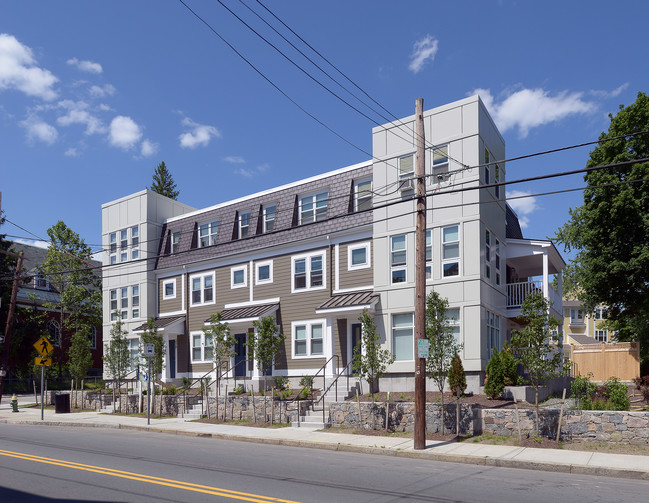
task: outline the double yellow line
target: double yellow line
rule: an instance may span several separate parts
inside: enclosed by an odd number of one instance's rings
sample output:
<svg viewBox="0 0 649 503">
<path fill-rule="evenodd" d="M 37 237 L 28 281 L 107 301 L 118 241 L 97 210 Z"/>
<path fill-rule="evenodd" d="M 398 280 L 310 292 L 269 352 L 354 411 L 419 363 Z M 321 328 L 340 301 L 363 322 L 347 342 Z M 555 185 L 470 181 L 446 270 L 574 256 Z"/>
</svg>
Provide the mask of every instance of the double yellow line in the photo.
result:
<svg viewBox="0 0 649 503">
<path fill-rule="evenodd" d="M 42 463 L 106 475 L 163 486 L 224 497 L 234 499 L 259 503 L 277 502 L 278 503 L 300 503 L 295 501 L 269 497 L 255 494 L 236 491 L 180 481 L 107 468 L 44 457 L 4 450 L 0 450 L 0 455 L 24 460 Z"/>
</svg>

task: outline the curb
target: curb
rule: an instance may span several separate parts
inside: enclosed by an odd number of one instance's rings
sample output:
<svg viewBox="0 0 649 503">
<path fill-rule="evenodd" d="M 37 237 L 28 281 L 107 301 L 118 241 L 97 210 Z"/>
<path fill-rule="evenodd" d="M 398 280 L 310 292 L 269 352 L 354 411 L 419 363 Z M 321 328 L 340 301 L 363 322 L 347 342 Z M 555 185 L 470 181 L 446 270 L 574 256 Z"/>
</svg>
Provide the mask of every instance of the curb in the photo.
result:
<svg viewBox="0 0 649 503">
<path fill-rule="evenodd" d="M 478 456 L 436 453 L 432 452 L 430 447 L 420 451 L 400 450 L 336 443 L 326 443 L 303 440 L 264 438 L 222 433 L 216 433 L 196 432 L 147 426 L 141 426 L 105 423 L 80 423 L 76 422 L 0 419 L 0 424 L 14 424 L 71 427 L 121 429 L 125 430 L 149 432 L 201 438 L 210 438 L 233 441 L 325 450 L 425 460 L 506 468 L 522 469 L 560 473 L 613 477 L 637 480 L 649 480 L 649 471 L 567 464 L 547 463 L 510 459 L 495 458 L 487 456 Z"/>
</svg>

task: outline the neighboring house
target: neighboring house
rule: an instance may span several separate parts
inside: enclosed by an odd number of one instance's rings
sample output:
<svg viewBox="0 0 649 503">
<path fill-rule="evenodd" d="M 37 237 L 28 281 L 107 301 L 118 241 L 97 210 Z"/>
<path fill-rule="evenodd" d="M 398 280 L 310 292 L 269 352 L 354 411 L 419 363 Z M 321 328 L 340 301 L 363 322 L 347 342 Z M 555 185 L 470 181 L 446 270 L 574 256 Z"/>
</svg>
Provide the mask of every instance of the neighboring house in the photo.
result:
<svg viewBox="0 0 649 503">
<path fill-rule="evenodd" d="M 48 303 L 56 304 L 59 300 L 59 293 L 50 283 L 46 275 L 42 274 L 40 267 L 47 255 L 47 249 L 26 244 L 13 242 L 12 250 L 16 252 L 24 251 L 23 261 L 24 275 L 28 279 L 18 287 L 16 304 L 18 308 L 30 308 L 35 309 L 45 314 L 47 334 L 55 349 L 55 360 L 59 351 L 63 354 L 63 365 L 68 361 L 67 353 L 69 348 L 70 340 L 69 334 L 62 334 L 60 312 L 47 307 Z M 103 364 L 102 360 L 103 346 L 102 326 L 93 327 L 90 337 L 93 364 L 87 375 L 101 377 Z M 44 334 L 33 334 L 33 344 Z M 92 261 L 97 267 L 101 267 L 101 261 Z M 21 323 L 18 316 L 16 323 Z"/>
<path fill-rule="evenodd" d="M 405 390 L 414 386 L 414 297 L 415 286 L 414 115 L 372 130 L 374 159 L 196 211 L 147 191 L 103 205 L 103 244 L 114 253 L 104 259 L 104 326 L 106 333 L 120 312 L 127 323 L 134 348 L 147 318 L 152 317 L 168 344 L 163 380 L 200 376 L 212 369 L 211 352 L 201 330 L 212 313 L 221 312 L 236 341 L 233 373 L 257 379 L 262 378 L 245 345 L 255 321 L 272 314 L 286 338 L 284 352 L 276 358 L 272 374 L 298 378 L 323 368 L 327 376 L 351 372 L 351 355 L 360 338 L 359 316 L 364 308 L 373 313 L 383 345 L 396 356 L 381 389 Z M 552 314 L 561 317 L 561 271 L 566 265 L 550 241 L 524 239 L 516 215 L 506 203 L 504 187 L 492 185 L 505 180 L 505 165 L 493 161 L 505 158 L 504 142 L 480 99 L 476 96 L 424 112 L 426 135 L 426 188 L 428 193 L 427 240 L 427 290 L 434 288 L 450 301 L 449 313 L 457 339 L 465 345 L 461 354 L 471 390 L 478 391 L 493 347 L 500 349 L 509 337 L 525 295 L 539 291 L 552 301 Z M 146 256 L 138 243 L 138 258 L 133 263 L 129 233 L 135 225 L 141 242 L 150 243 Z M 158 215 L 143 216 L 140 208 L 158 208 Z M 133 286 L 137 287 L 137 313 L 133 313 Z M 559 292 L 552 287 L 552 275 L 557 275 Z M 144 227 L 156 227 L 144 238 Z M 176 212 L 159 210 L 169 204 Z"/>
<path fill-rule="evenodd" d="M 563 302 L 564 311 L 563 326 L 564 343 L 576 345 L 594 344 L 614 342 L 614 333 L 609 334 L 609 332 L 605 325 L 607 318 L 607 309 L 603 306 L 595 308 L 594 312 L 588 312 L 581 301 L 574 299 L 564 299 Z"/>
</svg>

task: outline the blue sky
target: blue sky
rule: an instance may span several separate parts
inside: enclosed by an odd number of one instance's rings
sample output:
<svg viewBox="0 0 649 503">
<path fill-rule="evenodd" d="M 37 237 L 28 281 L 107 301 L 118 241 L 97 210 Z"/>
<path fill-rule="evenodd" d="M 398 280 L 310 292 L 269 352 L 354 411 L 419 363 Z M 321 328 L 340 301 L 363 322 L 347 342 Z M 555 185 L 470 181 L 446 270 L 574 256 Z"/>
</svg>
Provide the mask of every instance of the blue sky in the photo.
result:
<svg viewBox="0 0 649 503">
<path fill-rule="evenodd" d="M 0 3 L 0 188 L 5 216 L 34 235 L 46 238 L 46 229 L 61 219 L 97 250 L 101 241 L 101 204 L 148 187 L 155 167 L 164 160 L 177 182 L 181 202 L 200 208 L 369 159 L 373 122 L 331 96 L 245 27 L 215 0 L 186 0 L 187 4 L 292 99 L 356 147 L 342 141 L 291 103 L 250 67 L 177 0 L 110 1 L 8 2 Z M 413 114 L 415 97 L 423 97 L 426 110 L 479 92 L 506 140 L 508 157 L 597 139 L 621 104 L 631 105 L 639 91 L 649 92 L 646 28 L 649 6 L 646 2 L 416 1 L 262 1 L 269 9 L 391 113 L 399 117 Z M 526 237 L 546 238 L 568 219 L 568 209 L 582 202 L 581 192 L 511 201 L 522 221 Z M 508 180 L 585 167 L 589 150 L 584 148 L 507 164 Z M 326 78 L 273 33 L 245 5 L 281 27 L 256 0 L 222 0 L 238 15 L 324 82 Z M 581 176 L 510 186 L 507 194 L 536 193 L 584 185 Z M 8 223 L 1 230 L 11 236 L 34 237 Z M 345 94 L 345 98 L 380 123 L 386 122 Z"/>
</svg>

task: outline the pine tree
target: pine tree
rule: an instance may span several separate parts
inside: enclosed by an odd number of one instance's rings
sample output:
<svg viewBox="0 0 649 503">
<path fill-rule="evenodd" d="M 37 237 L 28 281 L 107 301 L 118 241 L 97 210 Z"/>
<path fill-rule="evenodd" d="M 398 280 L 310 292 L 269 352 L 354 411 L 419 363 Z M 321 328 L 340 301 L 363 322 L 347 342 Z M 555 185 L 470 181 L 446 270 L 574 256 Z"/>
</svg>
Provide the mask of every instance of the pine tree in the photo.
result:
<svg viewBox="0 0 649 503">
<path fill-rule="evenodd" d="M 157 193 L 172 199 L 177 200 L 180 191 L 176 190 L 176 185 L 171 174 L 167 168 L 164 161 L 162 161 L 155 170 L 153 176 L 153 182 L 150 188 L 150 190 Z"/>
<path fill-rule="evenodd" d="M 467 386 L 465 371 L 460 356 L 456 352 L 451 361 L 451 365 L 448 376 L 449 387 L 454 395 L 458 395 L 458 388 L 460 394 L 463 394 Z"/>
<path fill-rule="evenodd" d="M 504 389 L 504 375 L 500 355 L 496 348 L 493 348 L 492 355 L 486 367 L 486 374 L 484 388 L 485 393 L 492 399 L 495 399 L 499 397 Z"/>
</svg>

